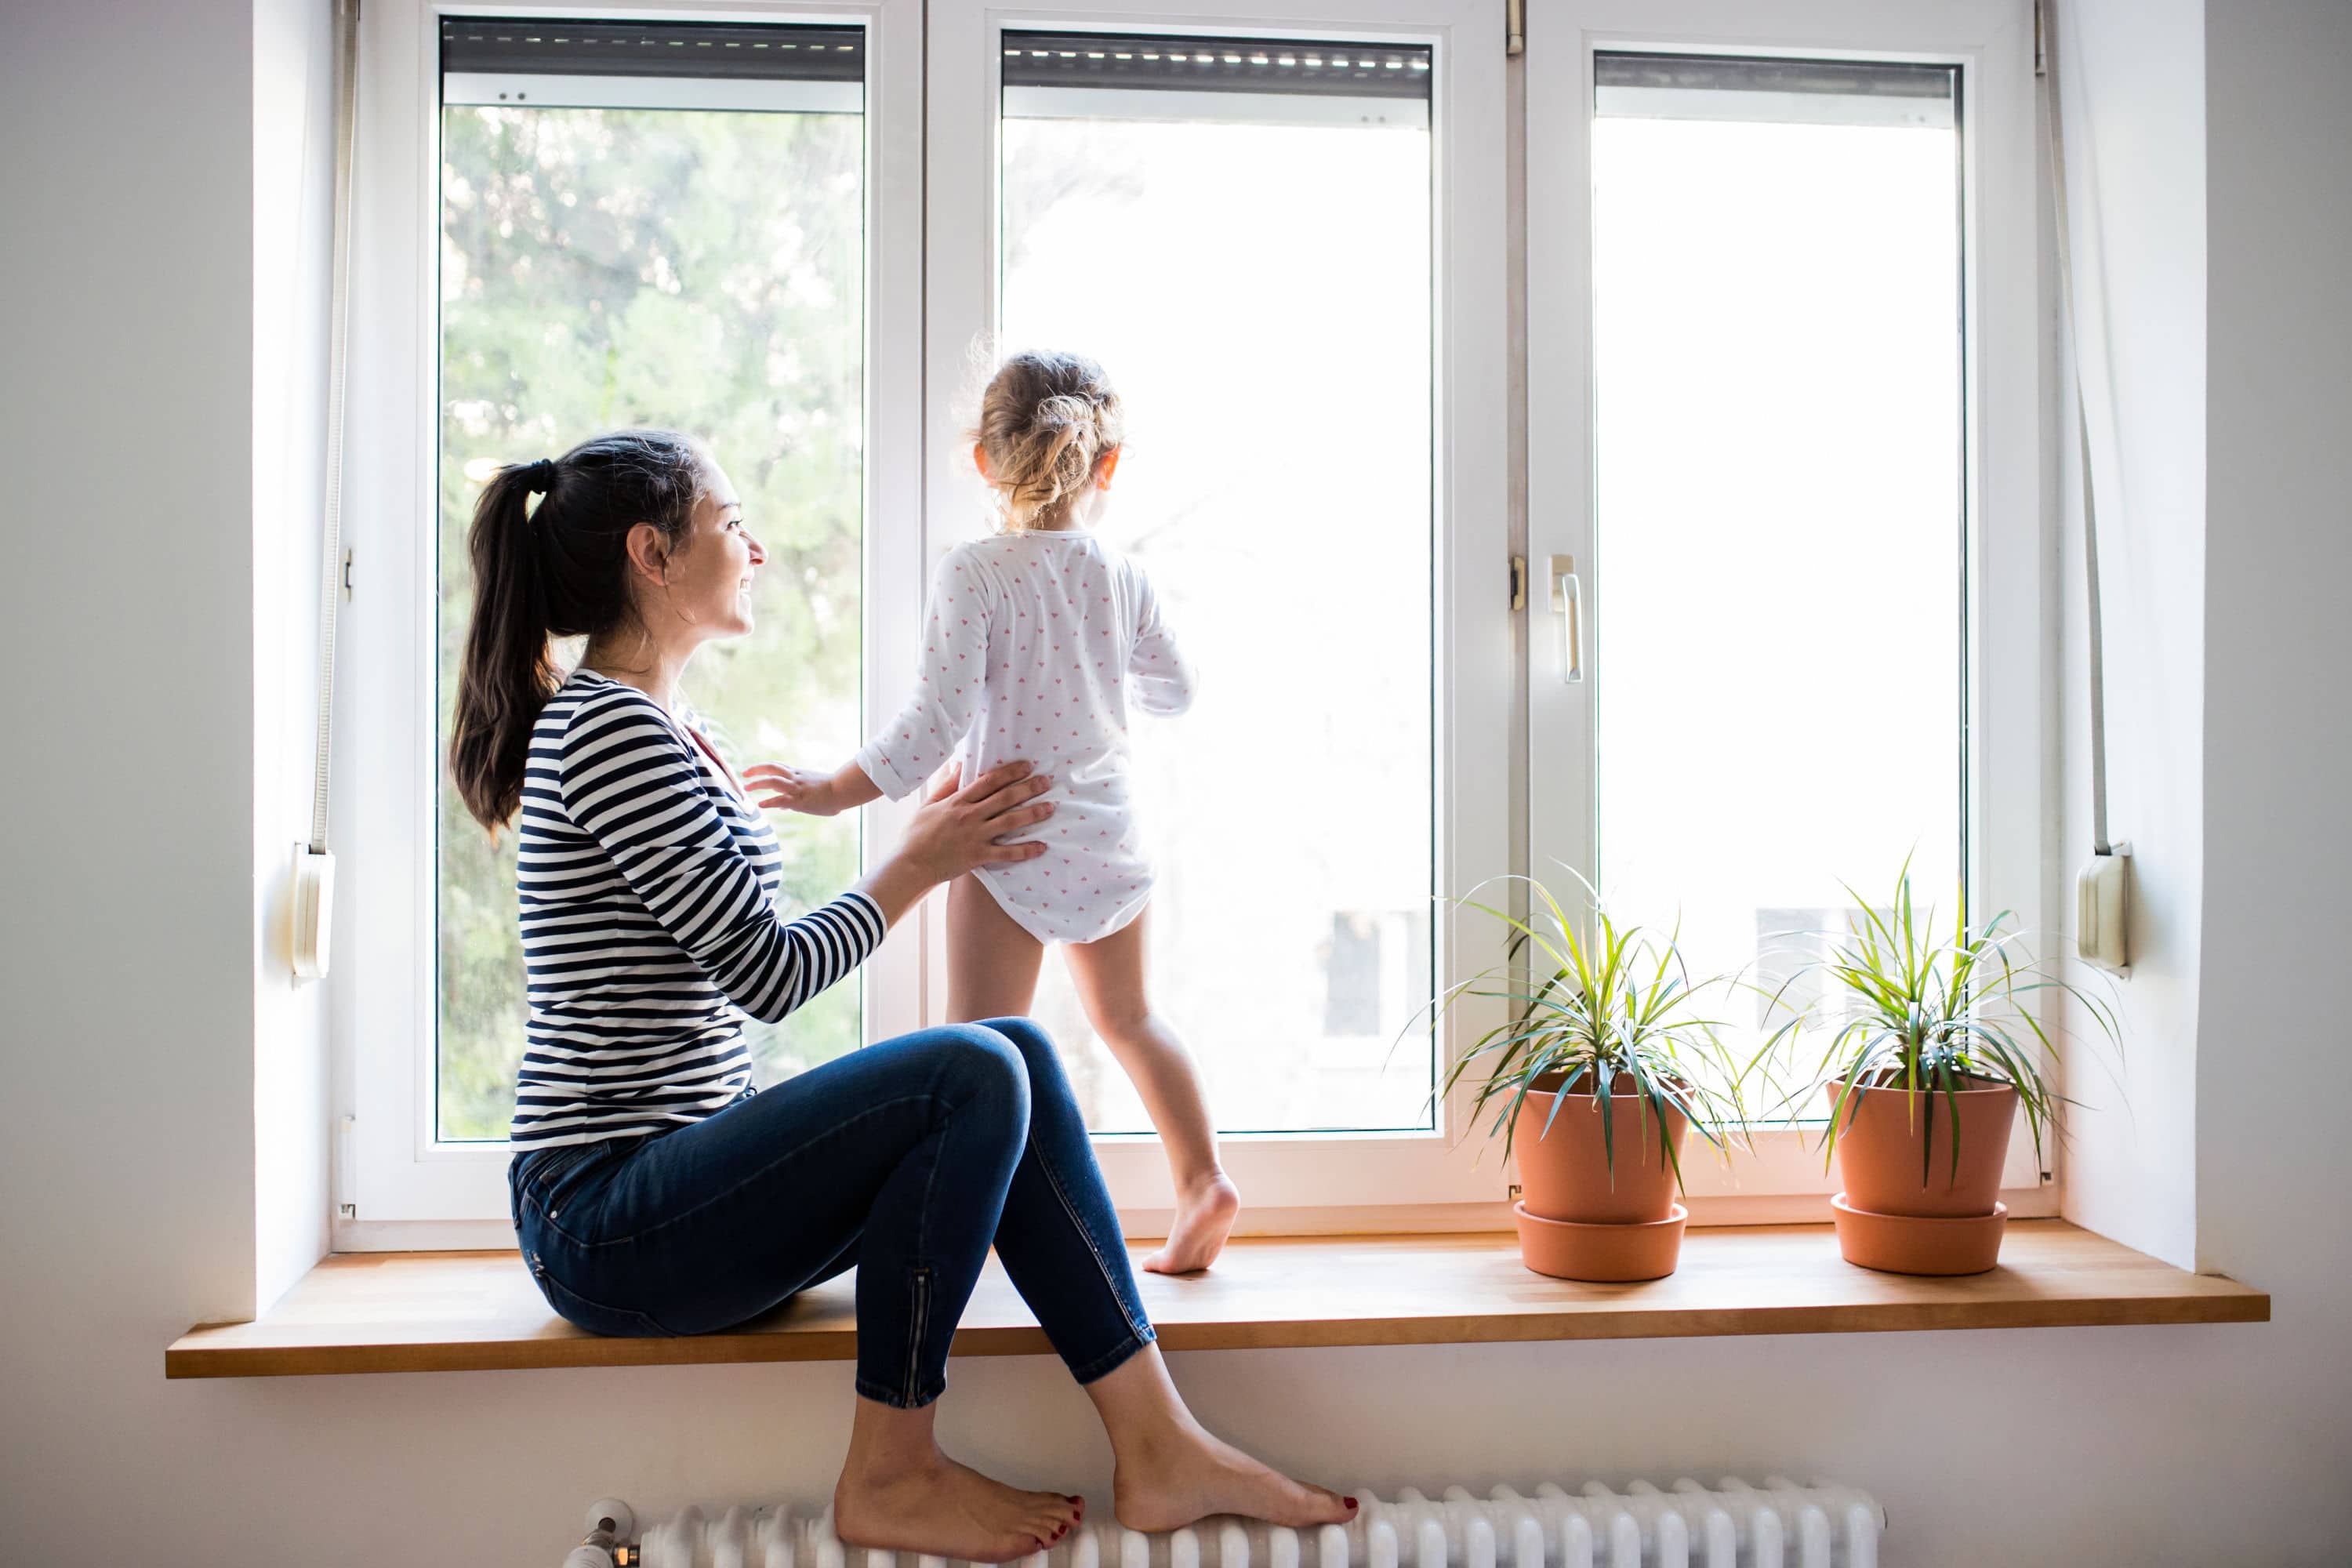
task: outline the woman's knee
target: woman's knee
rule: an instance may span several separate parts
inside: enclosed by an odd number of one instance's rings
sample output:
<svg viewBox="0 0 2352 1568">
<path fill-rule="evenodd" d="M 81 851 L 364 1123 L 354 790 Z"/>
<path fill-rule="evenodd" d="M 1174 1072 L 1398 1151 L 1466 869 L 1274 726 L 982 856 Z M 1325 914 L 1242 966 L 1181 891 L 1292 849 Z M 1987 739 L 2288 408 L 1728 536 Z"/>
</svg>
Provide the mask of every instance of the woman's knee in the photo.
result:
<svg viewBox="0 0 2352 1568">
<path fill-rule="evenodd" d="M 1002 1030 L 991 1025 L 956 1024 L 927 1031 L 937 1074 L 943 1086 L 958 1100 L 1003 1100 L 1016 1112 L 1018 1121 L 1025 1126 L 1030 1099 L 1030 1075 L 1025 1052 Z"/>
<path fill-rule="evenodd" d="M 1026 1069 L 1033 1101 L 1073 1099 L 1062 1061 L 1052 1039 L 1044 1027 L 1033 1019 L 1024 1016 L 988 1019 L 979 1026 L 1002 1037 L 1021 1055 Z"/>
<path fill-rule="evenodd" d="M 1010 1016 L 980 1020 L 975 1026 L 1002 1036 L 1025 1057 L 1042 1051 L 1051 1053 L 1051 1041 L 1044 1027 L 1034 1019 L 1024 1016 Z"/>
</svg>

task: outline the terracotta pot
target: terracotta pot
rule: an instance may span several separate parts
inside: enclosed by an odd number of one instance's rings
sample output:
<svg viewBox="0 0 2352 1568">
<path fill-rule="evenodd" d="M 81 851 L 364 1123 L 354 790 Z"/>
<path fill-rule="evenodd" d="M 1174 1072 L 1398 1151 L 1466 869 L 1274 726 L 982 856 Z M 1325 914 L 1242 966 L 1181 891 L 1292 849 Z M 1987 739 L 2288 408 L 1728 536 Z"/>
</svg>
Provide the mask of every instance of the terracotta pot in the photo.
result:
<svg viewBox="0 0 2352 1568">
<path fill-rule="evenodd" d="M 1673 1106 L 1665 1108 L 1665 1140 L 1661 1140 L 1659 1116 L 1632 1089 L 1630 1079 L 1620 1078 L 1622 1088 L 1612 1095 L 1607 1124 L 1613 1124 L 1613 1166 L 1597 1097 L 1588 1093 L 1528 1092 L 1516 1116 L 1512 1141 L 1525 1208 L 1538 1218 L 1584 1225 L 1657 1224 L 1667 1219 L 1675 1205 L 1675 1171 L 1665 1156 L 1669 1140 L 1679 1161 L 1688 1131 L 1687 1119 Z"/>
<path fill-rule="evenodd" d="M 1853 1208 L 1880 1215 L 1981 1218 L 1993 1213 L 2020 1097 L 2011 1085 L 1988 1083 L 1957 1091 L 1959 1159 L 1954 1174 L 1952 1106 L 1941 1093 L 1880 1087 L 1856 1089 L 1843 1111 L 1834 1154 L 1845 1193 Z M 1833 1107 L 1845 1091 L 1843 1082 L 1831 1085 Z"/>
<path fill-rule="evenodd" d="M 1664 1278 L 1675 1270 L 1687 1214 L 1685 1206 L 1674 1203 L 1666 1218 L 1648 1224 L 1580 1224 L 1553 1220 L 1529 1213 L 1524 1201 L 1513 1206 L 1525 1267 L 1547 1276 L 1591 1282 L 1633 1282 Z"/>
<path fill-rule="evenodd" d="M 1832 1198 L 1833 1215 L 1843 1256 L 1851 1263 L 1878 1270 L 1926 1276 L 1953 1276 L 1985 1272 L 1996 1268 L 2008 1210 L 1997 1201 L 1991 1213 L 1980 1216 L 1929 1217 L 1877 1214 L 1853 1207 L 1843 1193 Z"/>
</svg>

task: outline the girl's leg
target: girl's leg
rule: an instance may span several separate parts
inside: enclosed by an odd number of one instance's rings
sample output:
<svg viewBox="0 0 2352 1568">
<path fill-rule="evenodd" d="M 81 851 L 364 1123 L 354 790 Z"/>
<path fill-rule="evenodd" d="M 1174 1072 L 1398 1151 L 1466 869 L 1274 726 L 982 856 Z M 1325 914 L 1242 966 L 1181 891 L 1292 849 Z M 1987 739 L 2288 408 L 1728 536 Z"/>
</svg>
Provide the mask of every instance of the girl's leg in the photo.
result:
<svg viewBox="0 0 2352 1568">
<path fill-rule="evenodd" d="M 1113 1209 L 1092 1154 L 1081 1113 L 1050 1039 L 1027 1019 L 1004 1018 L 986 1024 L 1021 1052 L 1028 1071 L 1032 1100 L 1029 1138 L 1006 1194 L 995 1247 L 1009 1274 L 1097 1409 L 1113 1447 L 1117 1517 L 1131 1529 L 1171 1530 L 1216 1513 L 1236 1513 L 1297 1527 L 1347 1521 L 1353 1504 L 1328 1491 L 1289 1479 L 1216 1439 L 1194 1420 L 1172 1384 L 1143 1311 Z"/>
<path fill-rule="evenodd" d="M 1074 982 L 1092 1025 L 1137 1088 L 1170 1160 L 1178 1203 L 1166 1244 L 1144 1261 L 1146 1270 L 1177 1275 L 1207 1268 L 1217 1258 L 1239 1211 L 1239 1191 L 1222 1168 L 1205 1091 L 1193 1060 L 1172 1028 L 1151 1009 L 1147 993 L 1147 909 L 1118 932 L 1093 942 L 1070 945 L 1066 951 Z"/>
<path fill-rule="evenodd" d="M 1004 1487 L 949 1460 L 932 1442 L 929 1405 L 942 1389 L 949 1343 L 999 1224 L 1006 1192 L 1028 1141 L 1029 1087 L 1024 1056 L 995 1031 L 955 1025 L 884 1043 L 803 1073 L 688 1128 L 645 1142 L 607 1163 L 557 1166 L 544 1183 L 526 1174 L 517 1199 L 526 1258 L 554 1301 L 583 1316 L 655 1332 L 696 1333 L 729 1327 L 759 1315 L 814 1282 L 857 1265 L 857 1409 L 851 1452 L 835 1495 L 837 1529 L 855 1544 L 995 1562 L 1027 1554 L 1056 1537 L 1077 1514 L 1071 1499 Z"/>
<path fill-rule="evenodd" d="M 949 1018 L 955 1023 L 1028 1014 L 1032 1005 L 1042 961 L 1043 944 L 1008 915 L 987 888 L 969 871 L 950 884 L 947 910 L 947 937 L 949 965 Z"/>
</svg>

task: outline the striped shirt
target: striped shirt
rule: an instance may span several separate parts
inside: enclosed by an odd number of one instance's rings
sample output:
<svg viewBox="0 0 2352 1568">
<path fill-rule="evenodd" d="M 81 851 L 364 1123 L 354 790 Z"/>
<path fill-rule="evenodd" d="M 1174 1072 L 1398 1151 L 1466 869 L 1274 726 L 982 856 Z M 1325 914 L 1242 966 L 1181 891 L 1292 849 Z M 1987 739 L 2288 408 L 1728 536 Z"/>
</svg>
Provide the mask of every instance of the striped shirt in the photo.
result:
<svg viewBox="0 0 2352 1568">
<path fill-rule="evenodd" d="M 720 1110 L 750 1088 L 751 1068 L 738 1013 L 773 1022 L 852 972 L 882 942 L 887 924 L 872 900 L 854 891 L 791 921 L 774 908 L 782 856 L 773 830 L 688 729 L 636 688 L 583 669 L 572 675 L 541 714 L 530 740 L 521 795 L 518 877 L 529 1014 L 510 1139 L 517 1151 L 669 1131 Z"/>
</svg>

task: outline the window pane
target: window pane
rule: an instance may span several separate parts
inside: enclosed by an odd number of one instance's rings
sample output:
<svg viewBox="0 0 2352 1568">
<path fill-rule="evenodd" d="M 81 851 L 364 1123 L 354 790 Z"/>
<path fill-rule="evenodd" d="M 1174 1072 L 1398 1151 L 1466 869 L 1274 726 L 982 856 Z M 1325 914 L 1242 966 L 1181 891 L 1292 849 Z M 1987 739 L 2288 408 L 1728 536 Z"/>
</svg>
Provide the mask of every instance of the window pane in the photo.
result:
<svg viewBox="0 0 2352 1568">
<path fill-rule="evenodd" d="M 443 110 L 438 680 L 443 742 L 471 603 L 464 535 L 482 479 L 499 463 L 552 456 L 596 431 L 636 424 L 671 426 L 709 438 L 771 558 L 759 581 L 755 633 L 705 648 L 688 675 L 688 698 L 745 750 L 773 756 L 847 756 L 861 741 L 863 123 L 858 112 L 745 112 L 663 109 L 522 108 L 453 104 Z M 442 1139 L 502 1139 L 525 1021 L 510 833 L 493 846 L 444 780 L 440 797 L 438 1128 Z M 747 1026 L 761 1083 L 854 1047 L 859 1030 L 857 986 L 841 985 L 777 1026 Z M 859 856 L 854 819 L 775 818 L 785 857 L 784 896 L 790 908 L 824 900 L 855 879 Z"/>
<path fill-rule="evenodd" d="M 1600 865 L 1604 889 L 1623 913 L 1681 931 L 1695 976 L 1736 971 L 1773 984 L 1823 947 L 1818 931 L 1843 931 L 1852 902 L 1840 882 L 1881 903 L 1908 855 L 1918 896 L 1956 915 L 1962 864 L 1964 526 L 1959 148 L 1950 68 L 1780 61 L 1675 61 L 1602 56 L 1593 140 L 1597 463 L 1595 605 Z M 1761 1006 L 1750 996 L 1728 1005 L 1733 1043 L 1759 1046 Z"/>
<path fill-rule="evenodd" d="M 1150 910 L 1153 999 L 1201 1058 L 1220 1126 L 1229 1131 L 1419 1128 L 1430 1124 L 1431 1037 L 1413 1018 L 1430 984 L 1433 809 L 1431 185 L 1425 51 L 1187 39 L 1184 74 L 1139 81 L 1151 40 L 1093 40 L 1105 56 L 1135 55 L 1126 77 L 1065 87 L 1024 83 L 1008 66 L 1003 138 L 1003 342 L 1085 352 L 1101 361 L 1127 403 L 1130 446 L 1104 530 L 1150 571 L 1201 680 L 1198 702 L 1182 718 L 1135 720 L 1137 792 L 1162 877 Z M 1049 961 L 1039 1001 L 1097 1131 L 1148 1131 L 1140 1100 L 1086 1024 L 1058 962 Z M 1291 89 L 1317 70 L 1327 89 Z"/>
</svg>

